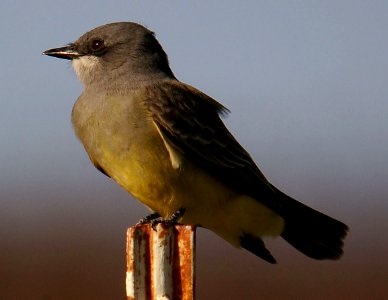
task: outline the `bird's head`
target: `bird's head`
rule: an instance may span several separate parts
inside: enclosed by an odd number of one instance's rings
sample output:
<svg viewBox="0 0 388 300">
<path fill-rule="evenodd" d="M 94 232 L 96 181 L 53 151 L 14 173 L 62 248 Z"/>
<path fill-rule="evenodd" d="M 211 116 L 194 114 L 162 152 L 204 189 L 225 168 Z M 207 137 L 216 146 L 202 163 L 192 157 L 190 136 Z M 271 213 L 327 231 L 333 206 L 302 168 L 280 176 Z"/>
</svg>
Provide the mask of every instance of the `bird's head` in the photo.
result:
<svg viewBox="0 0 388 300">
<path fill-rule="evenodd" d="M 63 47 L 50 49 L 43 52 L 43 54 L 59 58 L 71 60 L 74 69 L 79 79 L 85 86 L 96 85 L 107 85 L 111 86 L 122 83 L 128 85 L 132 82 L 137 85 L 141 81 L 149 80 L 153 78 L 175 78 L 169 66 L 168 59 L 166 54 L 159 43 L 156 39 L 153 32 L 138 24 L 129 22 L 119 22 L 104 25 L 96 28 L 84 34 L 74 42 Z"/>
</svg>

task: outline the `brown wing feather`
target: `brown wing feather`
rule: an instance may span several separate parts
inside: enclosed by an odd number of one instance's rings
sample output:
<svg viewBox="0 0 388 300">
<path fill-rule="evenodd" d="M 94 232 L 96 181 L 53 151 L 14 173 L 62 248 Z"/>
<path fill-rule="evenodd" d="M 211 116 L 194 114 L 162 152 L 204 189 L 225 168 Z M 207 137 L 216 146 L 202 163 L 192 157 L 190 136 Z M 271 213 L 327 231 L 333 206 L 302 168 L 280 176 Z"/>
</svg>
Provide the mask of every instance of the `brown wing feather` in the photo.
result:
<svg viewBox="0 0 388 300">
<path fill-rule="evenodd" d="M 146 88 L 146 96 L 145 104 L 153 119 L 160 131 L 174 149 L 198 166 L 204 169 L 213 176 L 239 193 L 246 194 L 258 199 L 271 208 L 278 206 L 273 199 L 275 194 L 271 186 L 255 164 L 250 156 L 226 128 L 219 116 L 229 111 L 215 100 L 194 88 L 174 80 L 170 80 Z"/>
</svg>

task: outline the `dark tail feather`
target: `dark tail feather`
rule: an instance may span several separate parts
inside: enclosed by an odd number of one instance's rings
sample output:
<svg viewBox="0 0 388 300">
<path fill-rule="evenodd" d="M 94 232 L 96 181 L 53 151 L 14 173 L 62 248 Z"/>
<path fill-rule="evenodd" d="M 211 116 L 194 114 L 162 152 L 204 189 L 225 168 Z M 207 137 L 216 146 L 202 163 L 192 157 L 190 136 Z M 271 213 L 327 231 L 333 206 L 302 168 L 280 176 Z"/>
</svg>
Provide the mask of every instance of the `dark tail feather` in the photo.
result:
<svg viewBox="0 0 388 300">
<path fill-rule="evenodd" d="M 343 240 L 347 234 L 348 228 L 345 224 L 313 209 L 295 200 L 275 188 L 280 196 L 281 209 L 277 212 L 285 219 L 285 229 L 281 235 L 284 239 L 297 249 L 309 257 L 320 260 L 323 259 L 339 259 L 343 253 Z"/>
<path fill-rule="evenodd" d="M 261 258 L 270 263 L 275 264 L 276 262 L 275 258 L 272 256 L 269 250 L 265 248 L 264 242 L 259 238 L 248 234 L 244 234 L 244 235 L 240 237 L 240 243 L 241 247 L 242 247 L 256 255 Z"/>
</svg>

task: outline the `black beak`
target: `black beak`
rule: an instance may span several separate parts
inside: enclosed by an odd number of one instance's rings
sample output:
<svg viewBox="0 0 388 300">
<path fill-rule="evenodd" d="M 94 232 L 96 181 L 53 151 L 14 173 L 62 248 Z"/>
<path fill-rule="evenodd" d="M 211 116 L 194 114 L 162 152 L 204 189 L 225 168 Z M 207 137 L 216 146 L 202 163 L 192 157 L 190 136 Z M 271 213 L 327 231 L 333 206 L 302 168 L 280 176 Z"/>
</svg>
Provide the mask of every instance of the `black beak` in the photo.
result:
<svg viewBox="0 0 388 300">
<path fill-rule="evenodd" d="M 74 45 L 72 44 L 70 44 L 63 47 L 57 48 L 49 49 L 43 52 L 42 54 L 45 55 L 56 57 L 58 58 L 71 60 L 79 57 L 82 56 L 81 54 L 74 49 Z"/>
</svg>

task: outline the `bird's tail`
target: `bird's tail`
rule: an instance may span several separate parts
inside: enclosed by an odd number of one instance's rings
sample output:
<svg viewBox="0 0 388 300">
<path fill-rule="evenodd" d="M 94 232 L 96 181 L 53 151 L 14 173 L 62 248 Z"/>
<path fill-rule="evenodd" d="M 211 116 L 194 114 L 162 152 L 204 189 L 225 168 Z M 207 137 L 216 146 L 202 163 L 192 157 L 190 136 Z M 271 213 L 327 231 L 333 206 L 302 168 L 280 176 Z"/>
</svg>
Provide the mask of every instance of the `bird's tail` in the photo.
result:
<svg viewBox="0 0 388 300">
<path fill-rule="evenodd" d="M 279 199 L 281 206 L 279 213 L 285 220 L 285 228 L 281 236 L 294 247 L 309 257 L 320 260 L 323 259 L 339 259 L 343 253 L 343 240 L 347 234 L 348 228 L 345 224 L 313 209 L 297 201 L 273 187 L 279 194 Z"/>
</svg>

